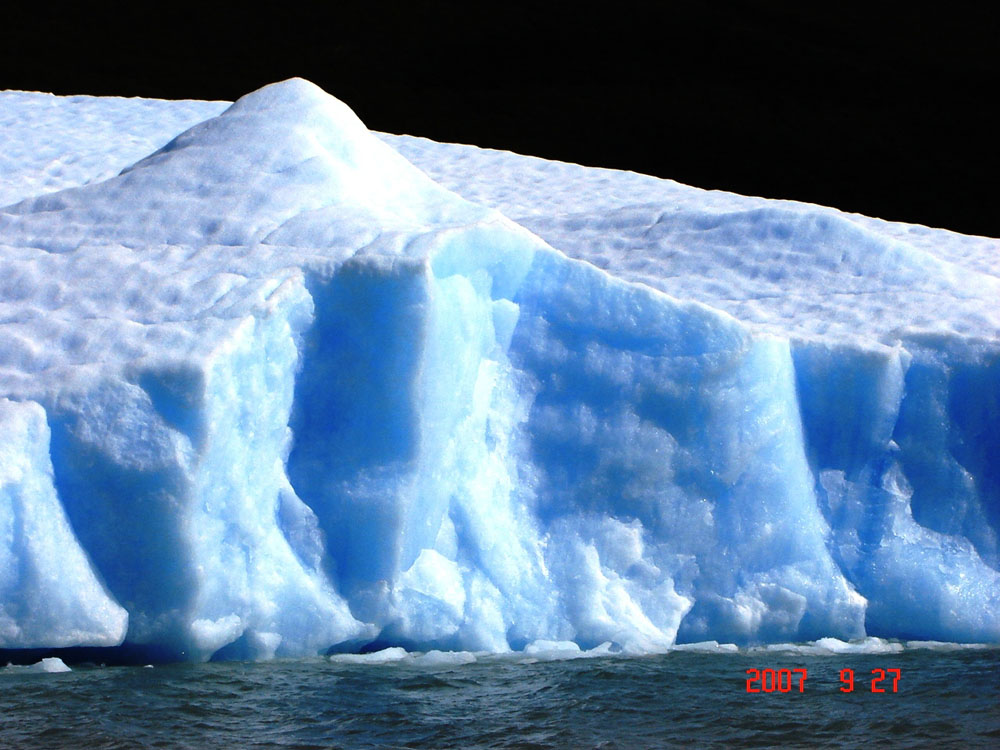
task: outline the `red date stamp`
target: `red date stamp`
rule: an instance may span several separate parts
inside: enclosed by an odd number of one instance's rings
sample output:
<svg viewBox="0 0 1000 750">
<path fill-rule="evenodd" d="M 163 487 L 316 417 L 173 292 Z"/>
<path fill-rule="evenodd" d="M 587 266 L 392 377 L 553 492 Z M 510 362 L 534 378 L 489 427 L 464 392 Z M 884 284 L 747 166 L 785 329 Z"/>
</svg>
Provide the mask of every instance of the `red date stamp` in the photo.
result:
<svg viewBox="0 0 1000 750">
<path fill-rule="evenodd" d="M 801 693 L 805 692 L 805 685 L 808 674 L 806 668 L 786 669 L 747 669 L 746 693 L 787 693 L 795 690 Z M 877 668 L 871 670 L 870 691 L 874 693 L 897 692 L 902 670 L 895 668 L 885 669 Z M 846 693 L 853 692 L 855 688 L 855 674 L 853 669 L 841 669 L 839 674 L 841 683 L 840 692 Z M 891 690 L 887 680 L 891 679 Z"/>
</svg>

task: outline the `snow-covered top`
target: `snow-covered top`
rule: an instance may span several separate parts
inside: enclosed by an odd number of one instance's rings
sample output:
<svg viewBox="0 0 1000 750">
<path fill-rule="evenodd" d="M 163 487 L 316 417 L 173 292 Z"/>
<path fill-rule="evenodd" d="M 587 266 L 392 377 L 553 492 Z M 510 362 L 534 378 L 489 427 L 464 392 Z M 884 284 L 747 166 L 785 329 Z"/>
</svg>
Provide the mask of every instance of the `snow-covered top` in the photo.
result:
<svg viewBox="0 0 1000 750">
<path fill-rule="evenodd" d="M 105 369 L 165 352 L 174 357 L 206 356 L 250 311 L 281 303 L 303 268 L 337 264 L 357 253 L 422 257 L 431 250 L 411 240 L 432 229 L 503 219 L 493 211 L 468 202 L 441 187 L 370 133 L 348 107 L 307 81 L 294 79 L 251 93 L 221 113 L 181 133 L 159 149 L 109 179 L 31 197 L 0 210 L 0 382 L 8 395 L 29 396 L 44 381 L 65 385 L 69 369 L 95 364 Z M 26 105 L 40 129 L 40 100 L 56 120 L 40 138 L 53 153 L 73 146 L 52 144 L 70 123 L 59 117 L 80 116 L 87 105 L 79 97 L 66 102 L 73 112 L 57 113 L 50 96 L 11 93 L 2 99 L 5 113 Z M 124 140 L 131 143 L 162 140 L 151 128 Z M 148 103 L 129 99 L 137 118 L 148 117 Z M 182 102 L 183 117 L 167 118 L 167 124 L 193 118 L 193 108 Z M 114 100 L 111 114 L 117 117 L 126 100 Z M 128 151 L 111 150 L 108 159 L 122 159 Z M 13 182 L 36 185 L 25 175 Z"/>
<path fill-rule="evenodd" d="M 9 92 L 2 95 L 0 145 L 4 167 L 0 198 L 25 199 L 0 211 L 0 244 L 4 244 L 4 321 L 21 322 L 32 309 L 91 319 L 99 308 L 143 323 L 197 317 L 228 295 L 248 277 L 269 277 L 277 268 L 301 265 L 303 255 L 339 261 L 376 242 L 380 253 L 417 252 L 400 239 L 428 229 L 488 219 L 491 214 L 472 203 L 497 209 L 572 257 L 585 260 L 624 280 L 645 284 L 675 297 L 701 301 L 776 335 L 896 344 L 901 338 L 927 333 L 1000 338 L 1000 241 L 874 219 L 807 204 L 708 191 L 629 172 L 593 168 L 407 136 L 372 135 L 345 105 L 305 81 L 294 79 L 250 94 L 226 110 L 224 103 L 110 99 Z M 202 118 L 208 118 L 130 167 L 148 145 L 166 143 L 180 128 Z M 87 184 L 83 187 L 27 198 L 36 191 Z M 73 259 L 59 260 L 48 256 L 74 250 Z M 99 180 L 119 168 L 125 171 L 103 182 Z M 143 250 L 141 261 L 125 250 Z M 177 307 L 181 288 L 187 301 Z"/>
<path fill-rule="evenodd" d="M 947 260 L 977 271 L 996 274 L 999 239 L 967 235 L 923 225 L 889 221 L 798 201 L 746 196 L 719 190 L 707 190 L 635 172 L 585 166 L 470 145 L 441 143 L 417 136 L 380 134 L 383 139 L 439 183 L 459 193 L 469 200 L 496 208 L 519 223 L 531 223 L 545 218 L 578 214 L 609 214 L 626 207 L 654 204 L 677 211 L 723 214 L 770 207 L 800 212 L 814 212 L 846 219 L 875 232 L 936 254 Z"/>
<path fill-rule="evenodd" d="M 104 180 L 114 176 L 123 169 L 160 148 L 180 132 L 225 110 L 231 103 L 193 100 L 172 101 L 134 98 L 78 96 L 57 96 L 38 92 L 4 91 L 0 108 L 0 205 L 5 206 L 31 196 Z"/>
<path fill-rule="evenodd" d="M 389 230 L 398 226 L 409 230 L 436 224 L 474 220 L 487 214 L 437 185 L 390 148 L 377 141 L 348 107 L 307 81 L 294 79 L 248 94 L 218 116 L 196 125 L 108 181 L 28 199 L 6 208 L 0 216 L 0 234 L 8 244 L 37 247 L 52 252 L 67 252 L 83 243 L 110 242 L 136 248 L 165 244 L 185 246 L 279 244 L 315 248 L 344 243 L 344 222 Z"/>
<path fill-rule="evenodd" d="M 471 200 L 496 208 L 570 256 L 587 261 L 623 279 L 646 284 L 674 296 L 699 300 L 779 335 L 878 340 L 891 345 L 908 333 L 930 331 L 996 339 L 1000 332 L 1000 239 L 968 236 L 941 229 L 877 219 L 802 202 L 768 199 L 700 189 L 638 173 L 587 167 L 465 145 L 445 144 L 410 136 L 382 137 L 438 182 Z"/>
</svg>

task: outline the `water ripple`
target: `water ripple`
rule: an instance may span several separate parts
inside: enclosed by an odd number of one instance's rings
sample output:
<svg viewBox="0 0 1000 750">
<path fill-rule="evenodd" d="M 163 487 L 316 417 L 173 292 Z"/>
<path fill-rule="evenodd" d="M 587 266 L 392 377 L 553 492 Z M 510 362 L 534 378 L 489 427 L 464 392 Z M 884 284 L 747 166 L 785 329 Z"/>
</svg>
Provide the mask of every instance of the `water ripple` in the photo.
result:
<svg viewBox="0 0 1000 750">
<path fill-rule="evenodd" d="M 940 653 L 927 650 L 888 655 L 711 654 L 690 652 L 638 658 L 616 656 L 578 661 L 525 663 L 483 656 L 473 663 L 421 667 L 418 660 L 396 665 L 333 664 L 324 659 L 248 664 L 167 665 L 155 668 L 76 666 L 71 674 L 39 674 L 0 670 L 0 748 L 182 748 L 235 747 L 298 750 L 424 748 L 500 749 L 722 747 L 869 747 L 878 742 L 890 747 L 996 747 L 1000 736 L 1000 651 Z M 747 694 L 745 669 L 790 668 L 807 667 L 806 692 Z M 872 694 L 869 683 L 872 668 L 902 668 L 898 693 Z M 846 667 L 856 671 L 855 692 L 842 694 L 839 673 Z"/>
</svg>

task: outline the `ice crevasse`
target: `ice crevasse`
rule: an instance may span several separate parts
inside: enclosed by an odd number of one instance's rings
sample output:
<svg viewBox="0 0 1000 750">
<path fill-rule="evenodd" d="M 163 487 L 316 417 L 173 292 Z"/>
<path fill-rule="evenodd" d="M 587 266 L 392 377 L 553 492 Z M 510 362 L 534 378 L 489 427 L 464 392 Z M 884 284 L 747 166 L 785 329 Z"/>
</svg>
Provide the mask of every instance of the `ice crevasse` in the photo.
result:
<svg viewBox="0 0 1000 750">
<path fill-rule="evenodd" d="M 385 647 L 499 652 L 552 640 L 649 653 L 708 639 L 745 644 L 872 636 L 975 642 L 1000 639 L 1000 241 L 886 222 L 810 205 L 707 192 L 658 179 L 368 131 L 344 103 L 295 78 L 263 88 L 230 105 L 0 93 L 1 144 L 0 211 L 0 649 L 125 645 L 178 659 L 259 658 Z"/>
</svg>

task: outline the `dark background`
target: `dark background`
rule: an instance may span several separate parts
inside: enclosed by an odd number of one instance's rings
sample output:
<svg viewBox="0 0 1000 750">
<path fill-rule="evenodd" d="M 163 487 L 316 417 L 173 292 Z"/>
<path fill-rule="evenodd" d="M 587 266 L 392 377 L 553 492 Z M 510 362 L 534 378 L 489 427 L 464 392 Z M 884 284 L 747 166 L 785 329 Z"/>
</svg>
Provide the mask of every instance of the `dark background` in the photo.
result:
<svg viewBox="0 0 1000 750">
<path fill-rule="evenodd" d="M 1000 236 L 995 107 L 1000 89 L 1000 24 L 988 11 L 890 9 L 805 2 L 608 2 L 601 11 L 584 11 L 579 3 L 506 3 L 501 8 L 473 2 L 268 3 L 260 13 L 240 5 L 221 10 L 196 4 L 104 6 L 104 11 L 22 7 L 0 11 L 0 88 L 172 98 L 233 99 L 266 83 L 297 75 L 310 79 L 350 105 L 371 128 L 499 148 L 590 165 L 632 169 L 699 186 L 778 198 L 795 198 L 887 218 L 946 227 L 968 233 Z"/>
</svg>

